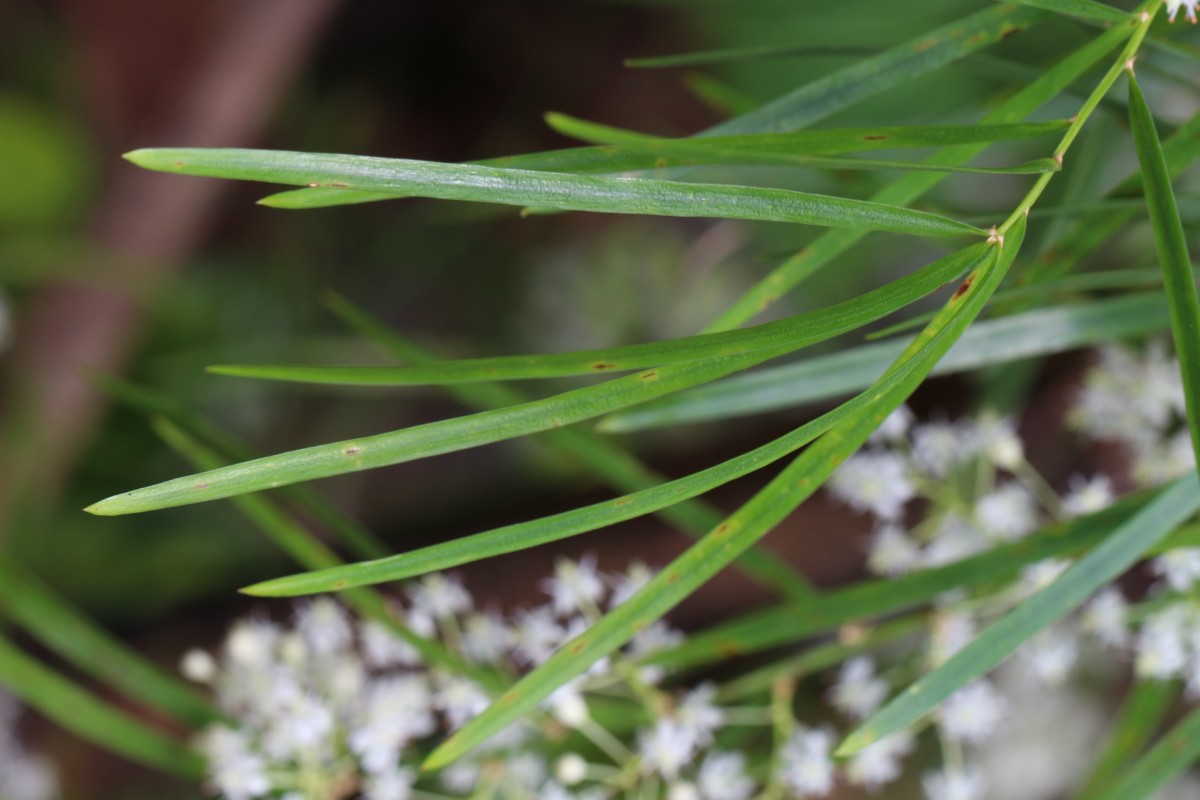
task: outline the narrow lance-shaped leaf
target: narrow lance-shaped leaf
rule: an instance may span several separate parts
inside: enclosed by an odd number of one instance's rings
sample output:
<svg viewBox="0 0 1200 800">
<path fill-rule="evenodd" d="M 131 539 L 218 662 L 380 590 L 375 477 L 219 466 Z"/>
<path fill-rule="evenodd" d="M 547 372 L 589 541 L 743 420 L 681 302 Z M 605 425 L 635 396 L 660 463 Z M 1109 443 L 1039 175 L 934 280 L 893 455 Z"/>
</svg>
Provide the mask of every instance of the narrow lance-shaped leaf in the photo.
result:
<svg viewBox="0 0 1200 800">
<path fill-rule="evenodd" d="M 1113 533 L 1106 541 L 1070 567 L 1063 575 L 1013 610 L 942 665 L 908 687 L 849 736 L 838 749 L 837 755 L 850 755 L 919 720 L 958 690 L 981 677 L 1008 657 L 1024 642 L 1063 617 L 1134 564 L 1148 550 L 1186 520 L 1200 508 L 1200 484 L 1193 473 L 1178 481 Z"/>
<path fill-rule="evenodd" d="M 1104 22 L 1123 22 L 1129 18 L 1129 14 L 1113 7 L 1093 0 L 1010 0 L 1018 4 L 1066 15 Z"/>
<path fill-rule="evenodd" d="M 645 627 L 660 618 L 786 517 L 802 501 L 813 494 L 844 459 L 856 450 L 885 417 L 915 390 L 932 366 L 979 313 L 1011 263 L 1024 232 L 1023 220 L 1010 231 L 1008 242 L 972 274 L 946 305 L 946 312 L 919 336 L 901 360 L 915 360 L 920 366 L 890 390 L 881 392 L 804 451 L 763 490 L 657 575 L 635 595 L 564 646 L 441 745 L 426 759 L 425 768 L 441 768 L 456 760 L 533 709 L 560 686 L 585 671 L 594 662 L 618 649 Z"/>
<path fill-rule="evenodd" d="M 125 154 L 130 161 L 145 168 L 172 173 L 301 185 L 314 185 L 444 199 L 596 212 L 691 217 L 708 217 L 797 223 L 830 227 L 877 230 L 927 236 L 987 235 L 984 230 L 937 215 L 878 203 L 780 189 L 571 174 L 359 156 L 234 149 L 146 149 Z"/>
<path fill-rule="evenodd" d="M 782 346 L 797 349 L 854 329 L 891 313 L 947 284 L 971 268 L 988 249 L 984 242 L 950 254 L 906 276 L 850 300 L 774 322 L 752 328 L 621 347 L 574 352 L 468 359 L 416 366 L 344 366 L 224 365 L 209 367 L 212 372 L 233 376 L 315 383 L 382 386 L 465 383 L 615 372 L 737 355 Z"/>
<path fill-rule="evenodd" d="M 156 666 L 87 619 L 9 557 L 0 554 L 0 609 L 4 616 L 19 624 L 35 638 L 85 672 L 94 675 L 130 698 L 144 703 L 150 708 L 196 725 L 207 723 L 219 718 L 217 712 L 189 686 Z"/>
<path fill-rule="evenodd" d="M 108 515 L 132 513 L 210 500 L 403 462 L 500 441 L 577 422 L 700 383 L 716 379 L 788 351 L 786 347 L 778 351 L 766 350 L 709 361 L 671 365 L 510 407 L 412 427 L 406 429 L 292 451 L 176 479 L 102 500 L 86 509 L 93 514 Z"/>
<path fill-rule="evenodd" d="M 807 126 L 861 100 L 906 84 L 918 77 L 1008 37 L 1042 19 L 1042 12 L 1005 3 L 984 10 L 922 34 L 911 40 L 798 88 L 745 115 L 710 128 L 704 135 L 721 135 L 730 133 L 783 131 Z"/>
<path fill-rule="evenodd" d="M 1144 755 L 1108 785 L 1108 790 L 1099 795 L 1098 800 L 1140 800 L 1154 796 L 1157 791 L 1190 768 L 1200 757 L 1200 708 L 1190 712 Z"/>
<path fill-rule="evenodd" d="M 1188 425 L 1194 450 L 1200 463 L 1200 306 L 1186 241 L 1175 200 L 1168 168 L 1149 109 L 1135 77 L 1130 69 L 1129 74 L 1130 119 L 1143 179 L 1147 206 L 1154 231 L 1157 250 L 1163 275 L 1164 289 L 1169 302 L 1171 325 L 1180 367 L 1186 403 Z"/>
<path fill-rule="evenodd" d="M 63 728 L 98 746 L 141 763 L 190 780 L 199 780 L 203 775 L 203 760 L 199 755 L 178 742 L 159 733 L 130 718 L 19 650 L 6 639 L 0 635 L 0 683 L 42 714 Z"/>
<path fill-rule="evenodd" d="M 627 432 L 653 427 L 717 420 L 801 406 L 807 403 L 834 398 L 862 389 L 876 379 L 906 346 L 902 338 L 864 345 L 778 367 L 770 367 L 718 382 L 605 417 L 598 422 L 598 429 L 607 432 Z M 1168 305 L 1160 292 L 1145 292 L 1082 304 L 1054 306 L 984 321 L 972 326 L 935 369 L 933 375 L 944 375 L 1056 353 L 1099 342 L 1141 336 L 1169 327 Z"/>
<path fill-rule="evenodd" d="M 681 160 L 696 158 L 697 163 L 770 164 L 838 168 L 885 168 L 890 167 L 921 168 L 920 162 L 867 161 L 850 158 L 820 159 L 835 154 L 904 148 L 943 148 L 950 145 L 1002 142 L 1036 138 L 1065 131 L 1070 121 L 1038 122 L 1022 125 L 948 125 L 920 127 L 849 128 L 783 133 L 752 133 L 739 136 L 668 139 L 579 119 L 565 114 L 546 113 L 546 124 L 561 134 L 595 144 L 613 146 Z M 923 164 L 927 168 L 942 170 L 970 169 L 947 164 Z M 1058 172 L 1053 168 L 1046 168 L 1043 172 Z M 981 168 L 980 172 L 989 173 L 991 169 Z M 1004 172 L 1017 168 L 999 168 Z"/>
</svg>

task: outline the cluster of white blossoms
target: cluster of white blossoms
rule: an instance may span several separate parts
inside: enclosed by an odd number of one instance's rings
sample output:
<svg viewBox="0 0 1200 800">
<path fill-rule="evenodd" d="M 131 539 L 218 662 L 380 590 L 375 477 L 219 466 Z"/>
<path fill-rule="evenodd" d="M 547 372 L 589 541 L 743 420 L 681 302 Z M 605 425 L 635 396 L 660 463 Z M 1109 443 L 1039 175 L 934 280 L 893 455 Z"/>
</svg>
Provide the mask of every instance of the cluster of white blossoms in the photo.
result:
<svg viewBox="0 0 1200 800">
<path fill-rule="evenodd" d="M 59 788 L 55 773 L 47 760 L 30 752 L 20 741 L 17 736 L 16 726 L 19 714 L 19 707 L 15 699 L 0 691 L 0 800 L 54 800 L 59 797 Z"/>
<path fill-rule="evenodd" d="M 194 649 L 182 659 L 185 675 L 211 686 L 221 710 L 234 723 L 210 726 L 201 739 L 212 789 L 229 800 L 276 797 L 284 800 L 395 799 L 479 796 L 556 799 L 605 798 L 654 783 L 675 800 L 749 800 L 759 783 L 749 775 L 745 754 L 718 747 L 715 738 L 729 722 L 711 684 L 679 692 L 660 689 L 664 670 L 635 664 L 638 659 L 681 640 L 681 635 L 660 621 L 641 632 L 622 653 L 603 661 L 553 695 L 539 714 L 499 735 L 473 755 L 430 777 L 417 769 L 433 745 L 488 706 L 490 696 L 478 682 L 432 664 L 389 627 L 376 621 L 357 621 L 337 601 L 323 598 L 299 605 L 292 626 L 255 618 L 236 623 L 217 654 Z M 549 602 L 507 617 L 494 610 L 478 610 L 468 591 L 455 576 L 434 573 L 408 586 L 406 607 L 394 612 L 411 630 L 442 645 L 472 667 L 492 671 L 505 681 L 541 662 L 608 609 L 626 599 L 653 575 L 638 563 L 623 574 L 607 575 L 597 571 L 594 559 L 558 562 L 554 576 L 543 582 Z"/>
</svg>

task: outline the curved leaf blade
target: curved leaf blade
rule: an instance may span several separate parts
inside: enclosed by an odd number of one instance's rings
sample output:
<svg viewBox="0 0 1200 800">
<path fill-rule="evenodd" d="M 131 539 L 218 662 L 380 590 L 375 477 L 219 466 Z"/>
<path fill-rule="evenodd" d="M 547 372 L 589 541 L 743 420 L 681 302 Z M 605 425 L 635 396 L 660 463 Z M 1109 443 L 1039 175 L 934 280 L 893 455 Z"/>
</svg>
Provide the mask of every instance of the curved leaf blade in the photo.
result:
<svg viewBox="0 0 1200 800">
<path fill-rule="evenodd" d="M 1164 289 L 1169 302 L 1171 326 L 1181 372 L 1187 411 L 1187 422 L 1195 452 L 1200 463 L 1200 305 L 1186 240 L 1171 184 L 1170 173 L 1152 116 L 1134 74 L 1129 70 L 1129 99 L 1131 127 L 1143 179 L 1147 207 L 1154 231 L 1156 246 L 1162 270 Z"/>
<path fill-rule="evenodd" d="M 213 373 L 232 376 L 322 384 L 383 386 L 472 383 L 485 381 L 530 379 L 617 372 L 739 355 L 759 350 L 786 347 L 797 349 L 846 332 L 887 315 L 923 297 L 962 275 L 982 258 L 988 246 L 981 242 L 950 254 L 910 274 L 850 300 L 757 327 L 620 347 L 583 351 L 459 360 L 419 366 L 337 366 L 219 365 L 208 368 Z"/>
<path fill-rule="evenodd" d="M 596 426 L 604 432 L 629 432 L 653 427 L 704 422 L 791 408 L 860 390 L 881 374 L 906 344 L 902 338 L 863 345 L 834 354 L 759 370 L 681 393 L 674 397 L 604 417 Z M 1099 342 L 1139 336 L 1165 329 L 1169 324 L 1168 306 L 1160 292 L 1144 292 L 1083 304 L 1053 306 L 983 321 L 971 327 L 934 370 L 933 375 L 951 374 L 1033 357 L 1057 353 Z"/>
<path fill-rule="evenodd" d="M 252 180 L 306 186 L 320 186 L 452 200 L 461 200 L 577 211 L 687 217 L 707 217 L 796 223 L 838 228 L 880 230 L 924 236 L 987 235 L 985 230 L 938 215 L 879 203 L 779 189 L 575 174 L 358 156 L 235 149 L 182 149 L 138 149 L 124 157 L 143 168 L 178 174 Z"/>
</svg>

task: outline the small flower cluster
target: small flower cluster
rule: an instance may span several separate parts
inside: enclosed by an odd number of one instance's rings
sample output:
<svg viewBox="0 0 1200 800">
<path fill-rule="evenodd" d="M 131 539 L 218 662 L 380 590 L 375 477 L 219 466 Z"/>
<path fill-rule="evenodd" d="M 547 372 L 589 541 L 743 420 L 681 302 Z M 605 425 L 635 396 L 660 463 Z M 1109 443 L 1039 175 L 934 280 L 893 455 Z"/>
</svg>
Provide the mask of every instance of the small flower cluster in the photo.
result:
<svg viewBox="0 0 1200 800">
<path fill-rule="evenodd" d="M 457 673 L 427 663 L 417 650 L 380 621 L 356 622 L 341 605 L 327 598 L 300 605 L 292 627 L 258 619 L 237 622 L 217 656 L 196 649 L 184 656 L 183 670 L 190 678 L 211 685 L 222 710 L 237 726 L 213 725 L 201 738 L 212 788 L 229 800 L 270 797 L 288 800 L 406 800 L 411 797 L 460 797 L 486 787 L 500 797 L 598 798 L 657 780 L 676 798 L 747 800 L 755 789 L 743 754 L 715 749 L 715 735 L 727 722 L 711 685 L 678 694 L 657 688 L 665 672 L 634 661 L 681 640 L 680 634 L 661 622 L 642 630 L 624 652 L 603 661 L 550 697 L 541 715 L 501 733 L 478 752 L 429 779 L 416 769 L 429 747 L 485 708 L 490 698 L 481 685 Z M 478 611 L 469 592 L 455 576 L 435 573 L 409 586 L 407 607 L 395 615 L 419 635 L 440 642 L 471 665 L 506 677 L 537 665 L 611 606 L 624 601 L 653 575 L 640 563 L 619 575 L 600 574 L 593 559 L 558 562 L 554 576 L 543 583 L 550 601 L 507 618 L 496 611 Z M 651 710 L 651 720 L 627 736 L 613 733 L 593 716 L 596 702 L 616 703 L 628 716 Z"/>
<path fill-rule="evenodd" d="M 18 739 L 16 731 L 19 708 L 16 700 L 0 691 L 0 800 L 53 800 L 59 796 L 58 784 L 54 771 L 47 760 L 28 751 Z"/>
<path fill-rule="evenodd" d="M 878 521 L 868 562 L 871 571 L 888 576 L 945 565 L 1024 537 L 1057 516 L 1096 510 L 1112 501 L 1105 480 L 1083 481 L 1068 497 L 1060 499 L 1025 459 L 1024 448 L 1011 421 L 987 414 L 976 421 L 913 423 L 913 414 L 903 406 L 886 420 L 866 448 L 846 461 L 829 482 L 830 492 L 853 509 L 874 515 Z M 905 525 L 905 514 L 915 501 L 924 501 L 923 521 L 909 530 Z"/>
</svg>

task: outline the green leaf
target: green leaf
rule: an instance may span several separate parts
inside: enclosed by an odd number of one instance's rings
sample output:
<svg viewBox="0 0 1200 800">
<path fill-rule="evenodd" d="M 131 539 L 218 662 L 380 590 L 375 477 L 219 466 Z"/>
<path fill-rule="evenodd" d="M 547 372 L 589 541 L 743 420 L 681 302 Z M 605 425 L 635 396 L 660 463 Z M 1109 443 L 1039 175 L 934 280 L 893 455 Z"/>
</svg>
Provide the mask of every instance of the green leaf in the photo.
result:
<svg viewBox="0 0 1200 800">
<path fill-rule="evenodd" d="M 878 230 L 928 236 L 987 235 L 984 230 L 934 214 L 864 201 L 779 189 L 598 176 L 358 156 L 233 149 L 184 149 L 137 149 L 125 157 L 144 168 L 171 173 L 383 192 L 403 195 L 582 211 L 692 217 L 706 217 L 785 222 L 843 228 Z"/>
<path fill-rule="evenodd" d="M 1139 800 L 1152 796 L 1155 792 L 1186 771 L 1200 756 L 1200 709 L 1195 709 L 1185 716 L 1145 754 L 1108 785 L 1108 790 L 1098 796 L 1098 800 Z"/>
<path fill-rule="evenodd" d="M 166 713 L 194 725 L 201 725 L 218 719 L 218 713 L 189 686 L 151 663 L 87 619 L 9 557 L 0 554 L 0 611 L 52 650 L 68 660 L 79 669 L 96 677 L 131 698 L 145 703 L 149 708 Z"/>
<path fill-rule="evenodd" d="M 1105 22 L 1123 22 L 1129 19 L 1129 12 L 1125 12 L 1094 0 L 1010 0 L 1018 4 L 1066 15 Z"/>
<path fill-rule="evenodd" d="M 705 330 L 712 331 L 736 328 L 763 312 L 806 278 L 827 265 L 859 242 L 865 234 L 853 231 L 827 231 L 770 272 L 740 297 Z M 1058 95 L 1132 34 L 1132 26 L 1121 26 L 1097 37 L 1043 73 L 1038 79 L 1004 102 L 982 120 L 981 124 L 992 125 L 1018 122 Z M 872 200 L 887 204 L 906 206 L 943 181 L 943 176 L 932 173 L 913 173 L 903 176 L 874 194 Z M 946 149 L 927 160 L 932 164 L 964 164 L 986 149 L 986 145 L 962 145 Z"/>
<path fill-rule="evenodd" d="M 1151 114 L 1135 77 L 1130 69 L 1129 74 L 1130 120 L 1144 184 L 1147 207 L 1154 231 L 1165 291 L 1169 304 L 1172 331 L 1181 372 L 1187 411 L 1187 420 L 1194 450 L 1200 464 L 1200 305 L 1185 237 L 1171 184 L 1171 177 Z"/>
<path fill-rule="evenodd" d="M 763 369 L 602 418 L 597 427 L 604 432 L 627 432 L 653 427 L 711 421 L 794 407 L 855 392 L 870 384 L 904 348 L 906 339 L 879 342 L 785 365 Z M 1160 292 L 1145 292 L 1082 304 L 1049 307 L 976 323 L 935 368 L 933 375 L 950 374 L 1065 351 L 1090 344 L 1143 335 L 1161 330 L 1170 325 L 1167 304 Z"/>
<path fill-rule="evenodd" d="M 739 355 L 766 349 L 798 349 L 843 333 L 891 313 L 931 293 L 971 269 L 987 251 L 988 245 L 981 243 L 950 254 L 905 277 L 841 303 L 752 328 L 621 347 L 584 351 L 470 359 L 419 366 L 344 366 L 224 365 L 209 367 L 214 373 L 233 376 L 325 384 L 382 386 L 444 384 L 554 377 L 617 372 Z"/>
<path fill-rule="evenodd" d="M 701 666 L 800 641 L 806 637 L 832 631 L 847 623 L 872 619 L 921 608 L 946 592 L 961 588 L 973 589 L 1010 580 L 1025 566 L 1042 560 L 1081 553 L 1101 542 L 1145 505 L 1151 495 L 1130 496 L 1101 512 L 1046 529 L 1020 541 L 996 547 L 984 553 L 934 569 L 920 571 L 889 579 L 872 579 L 822 595 L 820 604 L 807 609 L 790 603 L 756 611 L 693 634 L 676 647 L 654 653 L 644 662 L 676 669 Z"/>
<path fill-rule="evenodd" d="M 1175 684 L 1169 681 L 1150 679 L 1136 681 L 1128 694 L 1108 736 L 1106 744 L 1094 762 L 1089 776 L 1077 795 L 1080 800 L 1095 800 L 1109 787 L 1113 786 L 1113 779 L 1133 761 L 1169 713 L 1178 693 Z"/>
<path fill-rule="evenodd" d="M 805 130 L 796 132 L 684 138 L 662 138 L 587 121 L 559 113 L 548 113 L 545 118 L 549 126 L 558 132 L 596 145 L 608 145 L 663 157 L 667 164 L 690 163 L 753 163 L 806 165 L 823 163 L 805 159 L 806 157 L 879 150 L 940 147 L 962 144 L 1028 140 L 1063 131 L 1071 124 L 1067 120 L 1022 124 L 860 128 Z M 896 163 L 892 162 L 850 161 L 844 159 L 825 162 L 831 165 Z M 952 165 L 925 165 L 949 170 Z"/>
<path fill-rule="evenodd" d="M 394 464 L 504 440 L 589 419 L 620 408 L 715 379 L 781 354 L 765 350 L 706 362 L 688 362 L 647 371 L 506 408 L 415 426 L 407 429 L 291 451 L 169 481 L 102 500 L 86 509 L 91 513 L 106 515 L 133 513 L 212 500 L 308 480 Z"/>
<path fill-rule="evenodd" d="M 780 45 L 757 45 L 654 56 L 630 58 L 625 59 L 624 65 L 633 68 L 667 68 L 708 65 L 766 59 L 812 57 L 834 57 L 841 56 L 858 59 L 875 55 L 875 51 L 859 47 L 821 47 L 804 44 L 784 44 Z"/>
<path fill-rule="evenodd" d="M 622 492 L 635 492 L 655 487 L 668 480 L 608 439 L 578 427 L 550 429 L 534 436 L 535 440 L 583 464 L 610 485 Z M 401 360 L 422 364 L 438 363 L 439 359 L 432 353 L 416 345 L 340 296 L 331 293 L 326 303 L 349 327 L 380 346 L 385 352 Z M 744 554 L 736 563 L 747 575 L 784 596 L 799 601 L 811 601 L 817 593 L 803 575 L 768 551 L 756 547 Z M 721 521 L 722 515 L 716 508 L 702 501 L 684 499 L 660 510 L 658 515 L 693 538 L 702 535 Z M 496 383 L 453 385 L 446 391 L 468 407 L 486 410 L 527 402 L 529 398 L 510 386 Z"/>
<path fill-rule="evenodd" d="M 1008 240 L 974 272 L 946 304 L 945 314 L 934 321 L 895 366 L 912 361 L 918 365 L 892 388 L 873 394 L 872 399 L 807 448 L 763 490 L 657 575 L 635 595 L 567 644 L 431 753 L 423 766 L 427 769 L 441 768 L 462 756 L 533 709 L 560 686 L 586 670 L 595 661 L 617 650 L 639 631 L 669 611 L 784 519 L 798 505 L 814 493 L 844 459 L 856 450 L 885 417 L 913 392 L 934 364 L 979 313 L 1006 273 L 1024 235 L 1023 219 L 1009 233 Z"/>
<path fill-rule="evenodd" d="M 1179 480 L 1113 533 L 1108 539 L 1077 562 L 1055 581 L 1007 614 L 944 664 L 911 685 L 848 736 L 835 753 L 840 756 L 850 755 L 919 720 L 958 690 L 986 674 L 1031 637 L 1063 617 L 1134 564 L 1154 545 L 1168 535 L 1200 508 L 1200 483 L 1194 473 Z"/>
<path fill-rule="evenodd" d="M 870 58 L 864 59 L 803 86 L 749 113 L 709 129 L 704 135 L 719 135 L 733 133 L 783 131 L 805 127 L 861 100 L 907 84 L 915 79 L 1027 28 L 1044 17 L 1040 11 L 1004 4 L 989 8 L 930 31 Z"/>
<path fill-rule="evenodd" d="M 0 635 L 0 683 L 57 725 L 106 750 L 126 757 L 135 761 L 193 781 L 199 781 L 204 775 L 204 760 L 190 749 L 128 717 L 20 651 Z"/>
</svg>

